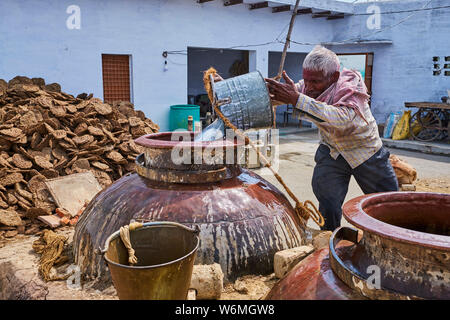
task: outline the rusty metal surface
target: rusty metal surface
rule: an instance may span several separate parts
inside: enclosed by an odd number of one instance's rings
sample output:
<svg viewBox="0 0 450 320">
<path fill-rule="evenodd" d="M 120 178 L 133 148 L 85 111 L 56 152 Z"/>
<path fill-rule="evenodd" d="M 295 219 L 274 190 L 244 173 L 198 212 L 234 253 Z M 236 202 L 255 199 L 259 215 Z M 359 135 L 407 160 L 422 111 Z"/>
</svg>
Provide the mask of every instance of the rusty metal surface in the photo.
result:
<svg viewBox="0 0 450 320">
<path fill-rule="evenodd" d="M 176 226 L 163 223 L 159 225 L 148 225 L 130 232 L 130 240 L 139 263 L 132 266 L 128 266 L 128 253 L 118 234 L 109 239 L 106 245 L 107 249 L 104 256 L 109 268 L 114 285 L 120 300 L 184 300 L 187 296 L 197 249 L 199 244 L 199 239 L 195 232 Z"/>
<path fill-rule="evenodd" d="M 145 162 L 143 153 L 137 157 L 135 161 L 136 165 L 136 172 L 141 176 L 155 181 L 159 181 L 167 183 L 187 183 L 189 184 L 203 182 L 215 182 L 226 179 L 231 174 L 226 166 L 219 169 L 206 171 L 204 170 L 200 171 L 172 170 L 154 169 L 150 167 L 145 166 Z"/>
<path fill-rule="evenodd" d="M 283 279 L 278 282 L 268 294 L 267 299 L 361 299 L 365 298 L 376 299 L 450 299 L 450 238 L 448 234 L 450 219 L 450 194 L 427 193 L 390 192 L 360 196 L 347 202 L 342 209 L 347 220 L 362 230 L 362 237 L 356 240 L 356 231 L 350 234 L 344 232 L 339 234 L 336 240 L 330 237 L 330 247 L 338 246 L 334 253 L 328 248 L 314 253 L 301 262 Z M 373 275 L 373 266 L 380 268 L 379 287 L 368 287 L 366 280 Z M 340 231 L 336 230 L 334 236 Z"/>
<path fill-rule="evenodd" d="M 187 131 L 183 133 L 179 132 L 177 133 L 182 134 L 187 134 L 191 136 L 191 141 L 184 141 L 172 140 L 172 136 L 175 132 L 162 132 L 144 135 L 134 140 L 137 144 L 147 148 L 173 149 L 175 146 L 190 147 L 195 148 L 216 147 L 223 148 L 230 147 L 234 147 L 242 143 L 235 141 L 224 140 L 208 141 L 193 141 L 196 134 L 195 132 L 189 132 Z"/>
<path fill-rule="evenodd" d="M 450 194 L 411 192 L 387 192 L 361 196 L 353 199 L 344 204 L 343 209 L 343 213 L 346 220 L 353 225 L 365 231 L 408 244 L 425 246 L 429 248 L 448 250 L 450 245 L 450 237 L 447 235 L 416 231 L 410 227 L 428 225 L 431 227 L 433 223 L 436 228 L 440 228 L 448 233 L 450 229 Z"/>
<path fill-rule="evenodd" d="M 364 297 L 348 287 L 344 282 L 342 282 L 332 270 L 329 259 L 329 252 L 328 248 L 324 248 L 313 253 L 299 263 L 282 279 L 274 286 L 265 298 L 267 300 L 364 300 Z M 338 249 L 339 253 L 345 247 Z"/>
<path fill-rule="evenodd" d="M 403 294 L 381 286 L 381 283 L 385 284 L 384 279 L 380 279 L 380 283 L 378 284 L 369 277 L 365 276 L 364 273 L 357 269 L 352 262 L 356 260 L 356 264 L 361 264 L 362 256 L 355 254 L 352 251 L 358 246 L 350 246 L 342 249 L 342 258 L 337 252 L 336 247 L 339 242 L 343 240 L 350 241 L 355 244 L 358 244 L 358 230 L 346 227 L 340 227 L 334 231 L 330 238 L 329 245 L 329 253 L 330 262 L 333 272 L 350 288 L 361 295 L 370 299 L 383 300 L 413 300 L 420 299 L 419 297 L 409 294 Z"/>
<path fill-rule="evenodd" d="M 450 194 L 425 193 L 389 192 L 362 196 L 349 201 L 343 207 L 344 216 L 351 223 L 363 230 L 363 237 L 354 252 L 354 265 L 365 276 L 364 272 L 371 264 L 379 267 L 381 271 L 381 285 L 385 288 L 406 295 L 412 295 L 427 299 L 450 299 L 450 238 L 448 234 L 450 219 Z"/>
<path fill-rule="evenodd" d="M 215 170 L 225 167 L 226 162 L 236 164 L 244 163 L 243 156 L 243 150 L 237 151 L 244 145 L 244 141 L 235 140 L 193 141 L 196 133 L 187 132 L 164 132 L 142 136 L 136 139 L 135 143 L 145 148 L 144 154 L 145 156 L 145 166 L 157 169 L 182 170 L 191 171 L 204 170 L 202 171 Z M 219 163 L 208 163 L 204 160 L 206 155 L 211 158 L 218 154 L 222 155 L 224 160 Z M 179 163 L 173 161 L 175 152 L 177 156 L 183 157 L 183 162 Z M 184 140 L 178 141 L 179 135 L 183 135 Z"/>
<path fill-rule="evenodd" d="M 375 265 L 379 267 L 381 271 L 381 283 L 384 288 L 407 295 L 427 299 L 450 299 L 450 274 L 449 270 L 450 260 L 450 256 L 448 251 L 432 249 L 427 249 L 418 245 L 411 245 L 397 242 L 389 239 L 365 232 L 360 245 L 361 258 L 358 262 L 358 269 L 364 271 L 371 265 Z"/>
<path fill-rule="evenodd" d="M 294 211 L 286 197 L 272 185 L 257 175 L 240 167 L 232 178 L 213 183 L 175 184 L 151 181 L 136 174 L 128 174 L 97 195 L 89 204 L 76 226 L 74 238 L 74 253 L 76 261 L 85 277 L 106 283 L 110 280 L 104 263 L 99 255 L 94 252 L 103 245 L 108 235 L 134 219 L 140 221 L 174 221 L 190 226 L 199 225 L 201 243 L 197 255 L 196 264 L 210 264 L 216 262 L 220 264 L 225 276 L 225 281 L 234 281 L 237 277 L 247 274 L 267 274 L 273 272 L 273 259 L 275 252 L 303 244 L 304 235 Z"/>
<path fill-rule="evenodd" d="M 304 232 L 292 206 L 286 197 L 277 189 L 259 176 L 234 164 L 222 166 L 225 170 L 225 177 L 218 167 L 202 163 L 195 166 L 187 164 L 177 167 L 167 164 L 173 160 L 169 156 L 172 150 L 179 142 L 171 140 L 171 132 L 148 135 L 135 139 L 136 143 L 145 147 L 145 164 L 137 168 L 138 173 L 128 174 L 97 195 L 90 203 L 77 223 L 74 238 L 74 251 L 75 259 L 85 277 L 107 284 L 110 279 L 103 261 L 95 251 L 103 246 L 107 236 L 133 220 L 145 222 L 152 221 L 172 221 L 199 228 L 201 241 L 196 260 L 196 264 L 206 264 L 219 263 L 224 273 L 224 281 L 234 281 L 237 277 L 247 274 L 267 274 L 273 272 L 273 260 L 275 252 L 301 245 L 304 240 Z M 201 142 L 187 141 L 183 142 L 187 148 L 204 148 L 213 145 L 235 151 L 241 141 L 225 141 Z M 195 136 L 191 133 L 191 139 Z"/>
</svg>

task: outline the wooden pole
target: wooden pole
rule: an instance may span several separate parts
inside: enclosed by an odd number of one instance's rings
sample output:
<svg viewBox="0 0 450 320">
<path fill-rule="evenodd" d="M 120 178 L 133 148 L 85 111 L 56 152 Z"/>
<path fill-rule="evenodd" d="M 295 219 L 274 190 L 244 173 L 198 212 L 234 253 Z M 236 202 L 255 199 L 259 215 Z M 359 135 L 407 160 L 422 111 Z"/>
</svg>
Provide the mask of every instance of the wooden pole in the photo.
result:
<svg viewBox="0 0 450 320">
<path fill-rule="evenodd" d="M 290 38 L 292 31 L 296 15 L 297 15 L 297 11 L 300 0 L 296 0 L 295 6 L 292 14 L 288 31 L 286 38 L 286 40 L 282 54 L 282 55 L 279 68 L 278 73 L 274 78 L 277 81 L 281 79 L 284 66 L 287 49 L 289 46 L 290 42 Z M 276 129 L 276 107 L 274 104 L 273 109 L 273 123 L 272 127 Z"/>
<path fill-rule="evenodd" d="M 296 0 L 296 3 L 292 14 L 288 31 L 286 38 L 286 40 L 283 51 L 279 68 L 277 76 L 274 79 L 278 80 L 281 79 L 283 69 L 285 61 L 287 50 L 290 44 L 290 38 L 294 23 L 296 15 L 297 15 L 297 10 L 300 0 Z"/>
</svg>

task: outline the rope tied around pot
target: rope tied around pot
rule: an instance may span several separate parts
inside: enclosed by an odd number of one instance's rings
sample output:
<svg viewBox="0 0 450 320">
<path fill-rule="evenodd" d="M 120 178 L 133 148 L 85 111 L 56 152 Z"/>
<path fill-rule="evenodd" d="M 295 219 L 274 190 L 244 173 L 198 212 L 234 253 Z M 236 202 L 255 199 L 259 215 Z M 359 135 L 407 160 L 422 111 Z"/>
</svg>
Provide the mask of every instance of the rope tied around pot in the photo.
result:
<svg viewBox="0 0 450 320">
<path fill-rule="evenodd" d="M 269 169 L 286 191 L 290 197 L 295 203 L 295 211 L 302 225 L 306 226 L 307 221 L 310 217 L 315 223 L 321 227 L 324 225 L 324 218 L 314 204 L 309 199 L 302 203 L 294 194 L 286 184 L 280 175 L 275 172 L 267 158 L 263 155 L 249 138 L 244 134 L 226 117 L 222 113 L 219 108 L 220 105 L 218 100 L 213 95 L 209 76 L 218 73 L 215 69 L 211 67 L 204 74 L 205 90 L 206 88 L 209 98 L 213 97 L 212 103 L 214 110 L 227 127 L 231 128 L 239 137 L 245 140 L 245 143 L 250 145 L 258 154 L 263 165 Z M 209 86 L 205 84 L 209 82 Z"/>
<path fill-rule="evenodd" d="M 130 232 L 143 226 L 143 224 L 138 222 L 133 222 L 128 225 L 124 226 L 120 228 L 120 236 L 122 241 L 128 252 L 128 263 L 131 265 L 137 264 L 138 260 L 136 256 L 135 255 L 135 251 L 132 247 L 130 237 Z"/>
</svg>

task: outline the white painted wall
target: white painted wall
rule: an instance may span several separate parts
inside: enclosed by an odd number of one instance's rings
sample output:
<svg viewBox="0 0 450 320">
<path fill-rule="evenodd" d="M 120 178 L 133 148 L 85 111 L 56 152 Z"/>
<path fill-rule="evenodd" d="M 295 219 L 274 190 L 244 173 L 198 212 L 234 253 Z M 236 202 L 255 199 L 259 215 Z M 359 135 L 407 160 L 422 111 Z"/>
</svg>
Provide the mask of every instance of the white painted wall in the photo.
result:
<svg viewBox="0 0 450 320">
<path fill-rule="evenodd" d="M 162 130 L 168 130 L 170 105 L 186 103 L 188 88 L 187 55 L 169 54 L 169 71 L 163 72 L 164 59 L 162 55 L 163 51 L 185 50 L 189 47 L 224 48 L 239 46 L 234 49 L 251 50 L 250 71 L 259 70 L 267 77 L 268 51 L 281 51 L 284 44 L 277 43 L 255 47 L 247 45 L 262 44 L 274 40 L 289 22 L 291 12 L 276 13 L 263 9 L 249 11 L 245 5 L 224 7 L 222 1 L 213 1 L 199 4 L 192 0 L 95 0 L 48 0 L 44 1 L 24 0 L 0 0 L 0 77 L 8 81 L 15 76 L 42 77 L 49 83 L 58 81 L 64 91 L 76 95 L 82 92 L 92 93 L 103 99 L 101 53 L 132 55 L 133 67 L 133 89 L 135 106 L 160 125 Z M 329 39 L 333 26 L 319 19 L 309 21 L 298 19 L 293 33 L 309 41 L 324 41 Z M 81 29 L 71 29 L 66 28 L 66 21 L 70 15 L 65 10 L 72 4 L 78 5 L 81 13 Z M 311 46 L 298 46 L 294 51 L 307 52 Z"/>
<path fill-rule="evenodd" d="M 133 92 L 135 106 L 160 125 L 162 130 L 168 130 L 170 105 L 186 103 L 188 88 L 187 48 L 192 47 L 250 50 L 249 71 L 259 70 L 266 77 L 269 73 L 269 52 L 281 52 L 284 44 L 273 41 L 278 37 L 284 40 L 291 12 L 272 13 L 270 8 L 251 10 L 244 4 L 224 7 L 222 1 L 217 0 L 199 4 L 194 0 L 19 0 L 0 0 L 0 78 L 8 80 L 18 75 L 44 78 L 48 83 L 59 82 L 64 91 L 76 95 L 82 92 L 92 93 L 103 99 L 101 53 L 132 55 L 133 66 Z M 304 44 L 292 43 L 288 52 L 308 53 L 315 43 L 339 41 L 351 38 L 388 39 L 393 41 L 393 45 L 352 45 L 331 47 L 337 52 L 374 52 L 372 111 L 378 122 L 383 122 L 390 111 L 401 110 L 405 101 L 439 101 L 450 87 L 450 76 L 432 77 L 432 56 L 450 56 L 448 9 L 421 12 L 403 23 L 396 25 L 411 13 L 390 14 L 382 15 L 380 30 L 368 30 L 366 15 L 351 16 L 338 20 L 315 19 L 308 15 L 298 15 L 291 39 Z M 388 2 L 377 2 L 382 12 L 421 8 L 427 1 L 403 0 Z M 320 8 L 353 9 L 349 3 L 324 0 L 303 0 L 303 5 L 310 4 Z M 66 12 L 67 8 L 75 3 L 80 9 L 80 29 L 68 29 L 66 23 L 71 14 Z M 176 51 L 182 54 L 169 54 L 169 70 L 164 72 L 163 51 Z M 371 2 L 355 6 L 355 13 L 365 13 Z M 445 6 L 449 0 L 432 0 L 432 6 Z"/>
<path fill-rule="evenodd" d="M 393 44 L 351 45 L 337 45 L 330 47 L 333 51 L 347 53 L 374 52 L 371 109 L 378 123 L 384 123 L 390 112 L 407 110 L 404 106 L 404 102 L 417 102 L 421 101 L 436 102 L 441 102 L 441 97 L 447 95 L 446 90 L 450 88 L 450 76 L 441 75 L 433 77 L 433 56 L 441 56 L 441 67 L 443 57 L 450 56 L 450 43 L 449 39 L 450 21 L 450 8 L 406 12 L 402 11 L 421 9 L 429 1 L 411 0 L 403 0 L 399 1 L 367 3 L 356 6 L 356 13 L 366 13 L 371 6 L 379 6 L 379 12 L 400 12 L 392 14 L 380 14 L 379 27 L 371 30 L 367 29 L 367 20 L 371 17 L 363 15 L 355 16 L 351 19 L 336 20 L 335 24 L 336 30 L 333 41 L 342 41 L 347 39 L 358 38 L 369 40 L 391 39 Z M 449 0 L 433 0 L 426 8 L 433 8 L 448 6 Z"/>
</svg>

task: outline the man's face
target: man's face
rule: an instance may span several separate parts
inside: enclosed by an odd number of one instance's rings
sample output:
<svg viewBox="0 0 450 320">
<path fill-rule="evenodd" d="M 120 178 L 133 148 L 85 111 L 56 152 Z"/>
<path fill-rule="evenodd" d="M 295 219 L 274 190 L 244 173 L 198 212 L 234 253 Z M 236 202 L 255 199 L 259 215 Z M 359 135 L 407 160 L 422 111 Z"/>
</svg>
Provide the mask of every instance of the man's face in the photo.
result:
<svg viewBox="0 0 450 320">
<path fill-rule="evenodd" d="M 334 81 L 334 77 L 326 78 L 322 71 L 316 71 L 305 69 L 303 71 L 303 78 L 305 86 L 306 95 L 312 98 L 316 98 L 320 96 Z"/>
</svg>

